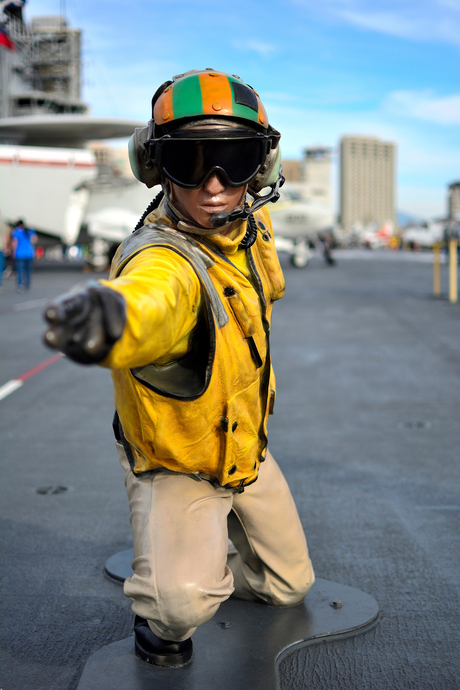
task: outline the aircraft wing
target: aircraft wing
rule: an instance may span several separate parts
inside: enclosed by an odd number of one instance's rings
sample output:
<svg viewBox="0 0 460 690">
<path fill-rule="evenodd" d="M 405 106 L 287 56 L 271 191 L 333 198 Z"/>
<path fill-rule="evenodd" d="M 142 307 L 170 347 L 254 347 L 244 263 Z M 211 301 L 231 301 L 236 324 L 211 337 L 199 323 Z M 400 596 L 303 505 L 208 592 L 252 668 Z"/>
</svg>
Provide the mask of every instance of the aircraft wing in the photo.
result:
<svg viewBox="0 0 460 690">
<path fill-rule="evenodd" d="M 331 229 L 334 224 L 334 217 L 332 212 L 327 208 L 304 201 L 280 201 L 270 207 L 270 215 L 272 220 L 274 235 L 286 238 L 304 238 L 314 240 L 320 232 Z"/>
<path fill-rule="evenodd" d="M 51 115 L 23 116 L 4 118 L 0 119 L 0 143 L 16 144 L 32 146 L 82 148 L 88 141 L 121 138 L 129 138 L 133 133 L 135 128 L 146 124 L 136 120 L 104 117 L 94 117 L 86 115 L 59 115 L 53 114 Z"/>
</svg>

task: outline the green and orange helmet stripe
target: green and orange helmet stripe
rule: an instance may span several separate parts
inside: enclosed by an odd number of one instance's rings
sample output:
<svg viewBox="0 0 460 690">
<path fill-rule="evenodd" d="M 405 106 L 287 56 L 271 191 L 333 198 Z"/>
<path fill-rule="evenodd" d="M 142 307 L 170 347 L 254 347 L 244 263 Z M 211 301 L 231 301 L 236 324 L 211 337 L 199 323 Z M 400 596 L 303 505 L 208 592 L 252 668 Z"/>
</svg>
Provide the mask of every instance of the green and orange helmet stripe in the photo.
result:
<svg viewBox="0 0 460 690">
<path fill-rule="evenodd" d="M 197 118 L 222 116 L 251 122 L 266 130 L 269 125 L 266 111 L 257 93 L 249 86 L 236 76 L 212 70 L 204 70 L 193 73 L 188 73 L 175 78 L 172 84 L 168 85 L 164 91 L 154 103 L 153 116 L 156 126 L 169 125 L 175 121 L 185 118 Z"/>
</svg>

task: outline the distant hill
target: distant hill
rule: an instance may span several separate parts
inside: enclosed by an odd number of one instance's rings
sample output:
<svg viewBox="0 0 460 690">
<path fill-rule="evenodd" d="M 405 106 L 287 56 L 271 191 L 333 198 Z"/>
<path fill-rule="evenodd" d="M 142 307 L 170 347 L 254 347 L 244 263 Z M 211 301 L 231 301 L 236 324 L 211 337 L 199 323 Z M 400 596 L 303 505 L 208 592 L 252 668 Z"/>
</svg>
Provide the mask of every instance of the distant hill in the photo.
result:
<svg viewBox="0 0 460 690">
<path fill-rule="evenodd" d="M 398 224 L 403 227 L 409 224 L 420 222 L 423 218 L 410 214 L 409 214 L 403 211 L 399 211 L 398 210 L 397 215 Z"/>
</svg>

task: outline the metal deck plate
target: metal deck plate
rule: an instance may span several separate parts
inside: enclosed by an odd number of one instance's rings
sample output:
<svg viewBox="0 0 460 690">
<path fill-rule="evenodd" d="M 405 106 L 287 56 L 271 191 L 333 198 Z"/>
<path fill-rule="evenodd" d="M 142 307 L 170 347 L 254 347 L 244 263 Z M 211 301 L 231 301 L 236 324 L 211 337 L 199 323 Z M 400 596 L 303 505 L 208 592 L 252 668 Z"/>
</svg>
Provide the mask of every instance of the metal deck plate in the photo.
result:
<svg viewBox="0 0 460 690">
<path fill-rule="evenodd" d="M 133 574 L 131 564 L 134 558 L 133 548 L 116 553 L 105 562 L 105 574 L 111 579 L 122 583 L 125 579 Z"/>
<path fill-rule="evenodd" d="M 278 664 L 281 660 L 296 649 L 327 640 L 332 641 L 366 632 L 376 624 L 378 617 L 378 604 L 371 596 L 351 587 L 323 580 L 317 579 L 302 605 L 290 608 L 279 608 L 231 599 L 221 605 L 216 615 L 209 621 L 199 627 L 193 636 L 194 655 L 191 663 L 186 667 L 165 669 L 145 663 L 134 654 L 134 636 L 104 647 L 89 657 L 76 690 L 204 690 L 215 688 L 222 690 L 276 690 L 279 686 Z"/>
</svg>

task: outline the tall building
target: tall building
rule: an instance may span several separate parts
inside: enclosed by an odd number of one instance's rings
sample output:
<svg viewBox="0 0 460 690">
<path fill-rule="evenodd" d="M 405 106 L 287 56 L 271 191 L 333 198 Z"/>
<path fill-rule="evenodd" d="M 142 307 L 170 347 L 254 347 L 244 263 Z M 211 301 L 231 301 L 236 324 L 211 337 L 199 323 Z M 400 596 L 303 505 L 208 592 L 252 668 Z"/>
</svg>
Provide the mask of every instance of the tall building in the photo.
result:
<svg viewBox="0 0 460 690">
<path fill-rule="evenodd" d="M 330 208 L 332 204 L 331 191 L 331 174 L 332 152 L 331 147 L 317 146 L 304 149 L 304 153 L 305 157 L 303 162 L 304 170 L 303 178 L 305 183 L 305 187 L 306 197 L 311 201 Z"/>
<path fill-rule="evenodd" d="M 393 143 L 382 141 L 378 138 L 358 135 L 348 135 L 341 138 L 340 146 L 340 213 L 341 225 L 345 228 L 356 223 L 369 224 L 374 223 L 381 225 L 386 222 L 395 222 L 395 183 L 396 147 Z"/>
<path fill-rule="evenodd" d="M 81 99 L 80 51 L 81 31 L 68 26 L 66 20 L 60 16 L 34 17 L 28 25 L 18 18 L 9 16 L 6 25 L 7 31 L 18 50 L 0 50 L 0 117 L 7 117 L 24 115 L 68 113 L 85 113 L 88 107 Z"/>
<path fill-rule="evenodd" d="M 330 207 L 332 203 L 331 194 L 331 166 L 332 150 L 330 147 L 318 146 L 316 147 L 306 148 L 302 159 L 282 159 L 283 173 L 287 182 L 292 183 L 301 193 L 303 199 L 325 206 Z"/>
<path fill-rule="evenodd" d="M 460 220 L 460 181 L 456 181 L 449 185 L 448 200 L 448 215 L 449 219 L 456 220 Z"/>
</svg>

